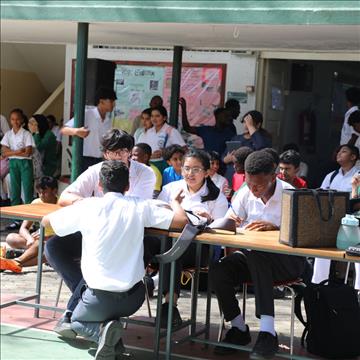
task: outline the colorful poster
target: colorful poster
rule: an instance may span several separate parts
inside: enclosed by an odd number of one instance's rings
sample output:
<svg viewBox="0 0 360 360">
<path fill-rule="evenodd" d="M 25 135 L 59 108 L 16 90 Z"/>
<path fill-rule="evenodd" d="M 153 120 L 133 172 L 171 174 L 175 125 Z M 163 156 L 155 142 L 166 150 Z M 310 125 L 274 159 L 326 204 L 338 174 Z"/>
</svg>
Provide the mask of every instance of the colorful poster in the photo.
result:
<svg viewBox="0 0 360 360">
<path fill-rule="evenodd" d="M 130 131 L 134 120 L 140 114 L 142 110 L 149 107 L 149 102 L 154 95 L 159 95 L 163 97 L 165 107 L 170 111 L 170 98 L 171 90 L 172 70 L 172 66 L 152 66 L 130 65 L 118 64 L 115 73 L 115 89 L 117 96 L 116 106 L 114 110 L 114 126 L 125 130 Z M 187 111 L 189 120 L 192 126 L 209 125 L 215 125 L 213 111 L 220 106 L 222 89 L 222 65 L 214 65 L 213 67 L 205 66 L 183 66 L 181 80 L 180 96 L 185 98 L 187 102 Z"/>
<path fill-rule="evenodd" d="M 141 111 L 149 107 L 149 102 L 154 95 L 162 95 L 163 91 L 164 67 L 157 66 L 123 65 L 118 63 L 115 73 L 115 83 L 114 85 L 117 97 L 116 105 L 114 111 L 114 127 L 117 127 L 127 131 L 131 131 L 132 121 L 141 114 Z"/>
</svg>

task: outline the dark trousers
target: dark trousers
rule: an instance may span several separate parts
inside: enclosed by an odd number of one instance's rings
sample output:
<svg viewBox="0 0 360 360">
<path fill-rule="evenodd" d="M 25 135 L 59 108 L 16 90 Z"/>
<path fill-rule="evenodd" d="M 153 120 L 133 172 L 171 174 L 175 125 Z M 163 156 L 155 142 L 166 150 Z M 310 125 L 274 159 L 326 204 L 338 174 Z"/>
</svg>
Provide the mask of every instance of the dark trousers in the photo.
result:
<svg viewBox="0 0 360 360">
<path fill-rule="evenodd" d="M 116 292 L 87 288 L 82 292 L 80 301 L 73 312 L 71 319 L 71 327 L 77 334 L 96 342 L 98 342 L 100 329 L 100 325 L 106 321 L 115 320 L 119 320 L 120 317 L 127 317 L 135 313 L 140 308 L 144 301 L 145 297 L 145 288 L 143 282 L 141 281 L 134 285 L 133 288 L 125 292 Z"/>
<path fill-rule="evenodd" d="M 237 287 L 245 282 L 251 282 L 254 288 L 256 311 L 256 316 L 265 315 L 274 316 L 274 308 L 273 289 L 274 283 L 299 278 L 303 272 L 306 258 L 294 256 L 256 251 L 242 250 L 242 252 L 236 252 L 220 260 L 211 266 L 209 273 L 212 288 L 215 292 L 226 321 L 230 321 L 240 314 L 240 309 L 237 300 L 235 296 Z"/>
<path fill-rule="evenodd" d="M 196 263 L 196 244 L 192 243 L 189 247 L 185 252 L 175 263 L 175 281 L 174 292 L 178 295 L 180 294 L 181 278 L 181 274 L 182 270 L 190 267 L 194 267 Z M 145 264 L 148 264 L 155 255 L 160 253 L 161 249 L 161 241 L 165 241 L 165 252 L 172 247 L 172 239 L 167 237 L 165 238 L 149 236 L 144 236 L 144 243 L 145 253 L 144 258 Z M 170 286 L 170 264 L 166 264 L 164 268 L 164 281 L 163 294 L 165 295 L 169 292 Z M 208 258 L 209 250 L 208 245 L 202 245 L 201 258 L 200 262 L 200 266 L 207 266 L 209 257 Z"/>
<path fill-rule="evenodd" d="M 47 240 L 45 244 L 45 255 L 48 262 L 62 278 L 72 293 L 67 306 L 67 309 L 73 311 L 78 303 L 80 298 L 82 286 L 84 285 L 84 282 L 81 270 L 80 263 L 82 247 L 82 236 L 80 232 L 78 232 L 64 237 L 54 236 Z"/>
</svg>

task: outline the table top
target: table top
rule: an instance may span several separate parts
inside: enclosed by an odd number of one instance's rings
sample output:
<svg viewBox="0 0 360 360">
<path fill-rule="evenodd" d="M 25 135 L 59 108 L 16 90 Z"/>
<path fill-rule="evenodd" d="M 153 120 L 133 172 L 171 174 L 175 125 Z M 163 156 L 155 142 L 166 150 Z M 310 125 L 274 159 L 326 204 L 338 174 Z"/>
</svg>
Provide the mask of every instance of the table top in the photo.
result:
<svg viewBox="0 0 360 360">
<path fill-rule="evenodd" d="M 4 207 L 0 207 L 0 213 L 3 218 L 9 218 L 22 220 L 39 221 L 46 215 L 60 208 L 60 206 L 56 204 L 39 203 L 37 204 L 29 204 L 12 206 Z"/>
<path fill-rule="evenodd" d="M 221 234 L 215 231 L 211 233 L 205 232 L 197 236 L 194 240 L 206 244 L 210 244 L 237 248 L 241 248 L 264 251 L 294 255 L 326 258 L 336 260 L 342 260 L 360 262 L 360 257 L 352 257 L 346 256 L 344 251 L 334 248 L 295 248 L 279 243 L 279 231 L 271 231 L 261 232 L 244 230 L 235 235 L 231 234 Z M 40 221 L 46 215 L 60 208 L 58 204 L 49 204 L 42 203 L 38 204 L 30 204 L 4 207 L 0 207 L 0 213 L 3 218 L 13 218 L 34 221 Z M 161 234 L 176 238 L 180 236 L 180 231 L 168 231 L 153 229 L 147 229 L 152 235 Z"/>
</svg>

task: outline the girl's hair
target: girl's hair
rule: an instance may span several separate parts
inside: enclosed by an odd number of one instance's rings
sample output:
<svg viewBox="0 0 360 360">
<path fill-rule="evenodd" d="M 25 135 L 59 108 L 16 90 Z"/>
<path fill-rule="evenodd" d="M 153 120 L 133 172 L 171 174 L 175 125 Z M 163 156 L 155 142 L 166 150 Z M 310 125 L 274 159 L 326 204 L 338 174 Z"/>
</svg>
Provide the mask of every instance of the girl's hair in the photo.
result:
<svg viewBox="0 0 360 360">
<path fill-rule="evenodd" d="M 244 122 L 245 117 L 249 114 L 252 118 L 255 126 L 259 124 L 260 124 L 258 131 L 262 135 L 271 139 L 272 137 L 270 133 L 262 127 L 263 120 L 263 116 L 262 113 L 256 110 L 252 110 L 248 112 L 242 117 L 242 121 L 240 122 Z"/>
<path fill-rule="evenodd" d="M 149 108 L 147 108 L 143 110 L 141 114 L 146 114 L 150 116 L 151 116 L 151 110 L 153 109 Z"/>
<path fill-rule="evenodd" d="M 202 150 L 194 149 L 191 150 L 185 154 L 183 162 L 186 158 L 195 158 L 200 161 L 205 171 L 210 169 L 210 157 L 208 153 Z M 206 178 L 206 183 L 208 190 L 208 194 L 204 196 L 201 197 L 201 202 L 216 200 L 219 196 L 220 190 L 214 183 L 209 176 L 207 177 Z"/>
<path fill-rule="evenodd" d="M 39 136 L 42 138 L 43 138 L 47 130 L 49 130 L 49 124 L 46 117 L 44 115 L 40 114 L 36 114 L 32 116 L 36 121 L 38 125 L 39 132 Z"/>
<path fill-rule="evenodd" d="M 23 110 L 19 108 L 14 108 L 14 109 L 10 111 L 10 117 L 11 115 L 11 114 L 15 113 L 19 115 L 22 119 L 23 123 L 24 122 L 24 118 L 25 116 Z"/>
<path fill-rule="evenodd" d="M 210 159 L 210 161 L 219 161 L 220 163 L 221 158 L 218 152 L 214 151 L 210 151 L 209 153 Z"/>
<path fill-rule="evenodd" d="M 156 107 L 155 107 L 151 109 L 151 114 L 154 111 L 158 111 L 162 116 L 167 118 L 168 116 L 166 108 L 163 106 L 158 106 Z"/>
</svg>

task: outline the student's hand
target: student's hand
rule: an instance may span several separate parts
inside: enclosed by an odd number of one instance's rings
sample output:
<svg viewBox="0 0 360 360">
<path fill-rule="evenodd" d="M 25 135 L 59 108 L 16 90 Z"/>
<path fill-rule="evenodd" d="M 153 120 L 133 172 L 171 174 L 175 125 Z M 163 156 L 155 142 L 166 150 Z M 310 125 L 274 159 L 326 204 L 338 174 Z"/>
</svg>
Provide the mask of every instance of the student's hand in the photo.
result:
<svg viewBox="0 0 360 360">
<path fill-rule="evenodd" d="M 196 215 L 207 219 L 208 224 L 209 223 L 213 221 L 213 219 L 211 215 L 205 211 L 201 210 L 195 210 L 194 213 Z"/>
<path fill-rule="evenodd" d="M 254 123 L 253 119 L 249 113 L 244 119 L 244 123 L 245 123 L 250 135 L 252 135 L 257 129 Z"/>
<path fill-rule="evenodd" d="M 85 127 L 81 127 L 76 129 L 75 135 L 81 138 L 85 138 L 90 134 L 90 130 L 89 130 Z"/>
<path fill-rule="evenodd" d="M 153 159 L 157 159 L 162 157 L 162 150 L 160 149 L 155 151 L 152 153 L 152 154 L 151 158 Z"/>
<path fill-rule="evenodd" d="M 357 188 L 358 187 L 360 186 L 360 174 L 355 174 L 352 178 L 351 182 L 352 186 Z"/>
<path fill-rule="evenodd" d="M 185 194 L 184 195 L 184 191 L 182 188 L 176 195 L 173 200 L 174 201 L 179 202 L 177 203 L 181 204 L 184 198 Z"/>
<path fill-rule="evenodd" d="M 179 104 L 182 110 L 186 110 L 186 105 L 187 107 L 186 101 L 182 96 L 179 100 Z"/>
<path fill-rule="evenodd" d="M 241 227 L 241 226 L 243 222 L 245 220 L 236 215 L 232 212 L 227 216 L 231 219 L 235 221 L 236 225 L 236 227 Z"/>
<path fill-rule="evenodd" d="M 228 154 L 224 157 L 223 161 L 226 165 L 227 164 L 231 163 L 235 161 L 234 154 L 235 150 L 232 151 L 227 153 Z"/>
<path fill-rule="evenodd" d="M 256 220 L 258 221 L 254 221 L 249 224 L 244 228 L 245 230 L 258 231 L 264 231 L 279 230 L 279 227 L 269 222 L 261 220 Z"/>
<path fill-rule="evenodd" d="M 33 234 L 28 240 L 27 238 L 26 244 L 26 248 L 28 248 L 34 243 L 36 239 L 34 239 Z"/>
</svg>

